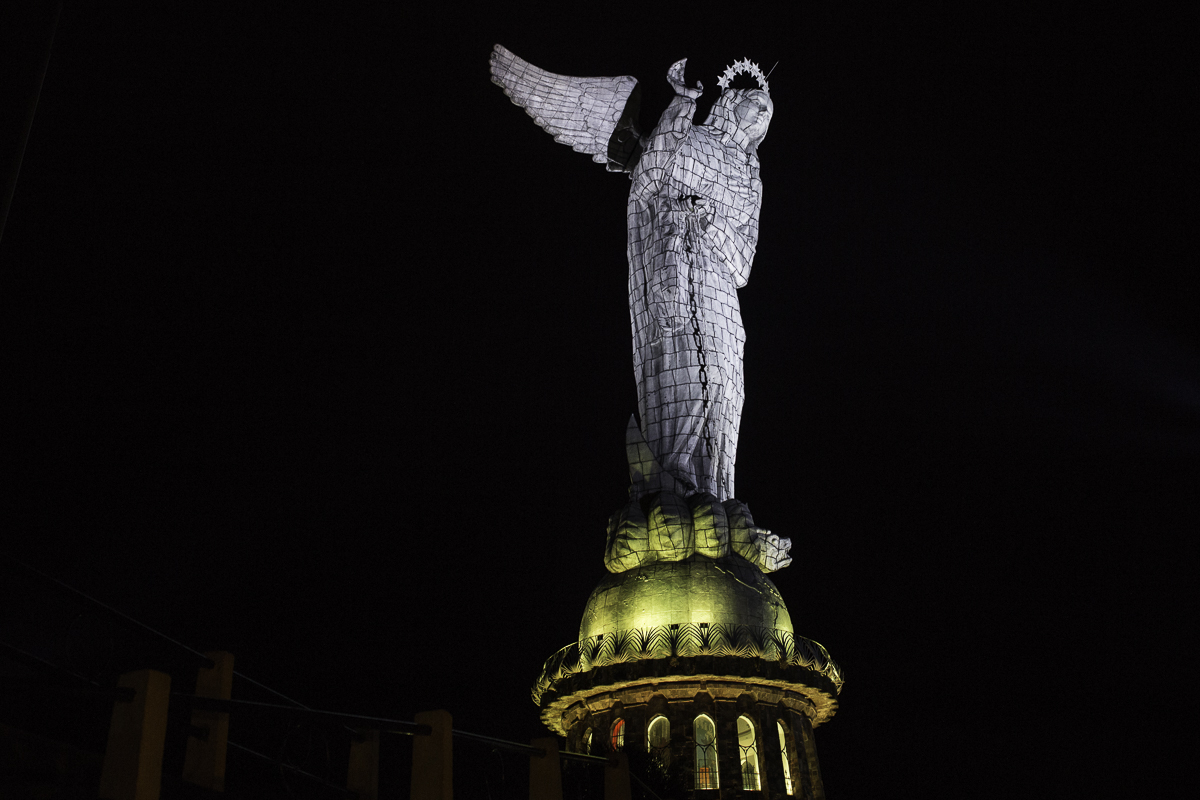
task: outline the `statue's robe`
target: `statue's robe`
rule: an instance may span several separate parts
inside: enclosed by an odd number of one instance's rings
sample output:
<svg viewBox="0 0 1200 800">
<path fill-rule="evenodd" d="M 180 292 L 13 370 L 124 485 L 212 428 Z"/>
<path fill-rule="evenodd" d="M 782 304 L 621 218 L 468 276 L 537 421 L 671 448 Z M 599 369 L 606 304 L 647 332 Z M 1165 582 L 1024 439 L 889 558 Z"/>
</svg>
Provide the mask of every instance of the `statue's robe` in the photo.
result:
<svg viewBox="0 0 1200 800">
<path fill-rule="evenodd" d="M 628 208 L 629 287 L 635 373 L 637 379 L 641 434 L 665 476 L 633 487 L 635 494 L 667 488 L 685 495 L 706 492 L 724 501 L 734 497 L 734 465 L 744 393 L 743 358 L 745 336 L 736 290 L 747 282 L 757 241 L 761 188 L 757 155 L 740 137 L 730 111 L 740 92 L 726 92 L 705 125 L 692 125 L 696 101 L 679 94 L 667 108 L 633 171 Z"/>
</svg>

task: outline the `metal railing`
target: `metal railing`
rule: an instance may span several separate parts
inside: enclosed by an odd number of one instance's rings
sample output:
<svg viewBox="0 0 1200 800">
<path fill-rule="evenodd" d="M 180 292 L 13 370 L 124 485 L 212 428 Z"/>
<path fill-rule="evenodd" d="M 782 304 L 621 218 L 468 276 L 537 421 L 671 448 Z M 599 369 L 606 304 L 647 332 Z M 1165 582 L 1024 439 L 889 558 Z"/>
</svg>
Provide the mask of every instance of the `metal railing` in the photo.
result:
<svg viewBox="0 0 1200 800">
<path fill-rule="evenodd" d="M 606 769 L 605 785 L 627 798 L 632 782 L 648 800 L 659 800 L 658 795 L 638 776 L 630 773 L 624 753 L 604 756 L 558 750 L 558 740 L 550 738 L 523 743 L 453 728 L 448 712 L 424 712 L 413 721 L 312 708 L 232 669 L 233 657 L 223 652 L 200 652 L 79 590 L 22 562 L 8 560 L 9 566 L 135 631 L 166 645 L 197 670 L 197 694 L 169 690 L 172 676 L 150 668 L 122 674 L 115 685 L 103 683 L 16 645 L 0 640 L 0 653 L 34 671 L 39 677 L 4 677 L 0 692 L 106 698 L 112 699 L 112 722 L 104 756 L 101 784 L 101 797 L 157 796 L 160 785 L 168 710 L 191 712 L 191 721 L 182 725 L 187 742 L 183 781 L 223 792 L 227 753 L 231 751 L 274 765 L 283 773 L 299 777 L 336 795 L 371 800 L 377 797 L 380 732 L 414 737 L 411 795 L 414 800 L 449 800 L 452 741 L 456 739 L 480 743 L 497 750 L 521 754 L 530 758 L 530 800 L 560 800 L 562 763 L 574 762 Z M 289 761 L 227 738 L 229 716 L 274 717 L 293 723 L 303 722 L 348 732 L 352 741 L 345 787 Z M 222 671 L 280 699 L 286 704 L 231 698 L 229 681 L 213 681 Z M 155 784 L 152 794 L 144 794 L 148 781 Z M 534 781 L 535 774 L 550 777 Z"/>
</svg>

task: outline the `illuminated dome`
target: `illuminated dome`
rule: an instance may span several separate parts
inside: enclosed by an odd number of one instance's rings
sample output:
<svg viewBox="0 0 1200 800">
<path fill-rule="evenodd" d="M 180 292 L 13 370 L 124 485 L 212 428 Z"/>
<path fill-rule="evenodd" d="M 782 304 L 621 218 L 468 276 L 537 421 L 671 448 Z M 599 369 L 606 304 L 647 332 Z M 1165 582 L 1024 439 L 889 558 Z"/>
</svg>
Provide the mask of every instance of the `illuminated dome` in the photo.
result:
<svg viewBox="0 0 1200 800">
<path fill-rule="evenodd" d="M 617 632 L 684 624 L 737 625 L 793 632 L 792 622 L 784 601 L 771 581 L 757 568 L 736 555 L 717 560 L 694 554 L 686 560 L 675 562 L 660 562 L 605 577 L 593 592 L 585 608 L 579 634 L 580 641 Z"/>
<path fill-rule="evenodd" d="M 678 562 L 660 561 L 604 577 L 587 601 L 577 641 L 549 657 L 531 693 L 546 725 L 557 733 L 569 736 L 596 703 L 620 698 L 625 705 L 641 705 L 654 695 L 694 694 L 699 690 L 718 697 L 739 698 L 751 686 L 770 701 L 803 712 L 814 728 L 835 715 L 842 678 L 840 669 L 821 644 L 795 634 L 788 610 L 775 586 L 758 568 L 737 554 L 715 559 L 696 554 Z"/>
</svg>

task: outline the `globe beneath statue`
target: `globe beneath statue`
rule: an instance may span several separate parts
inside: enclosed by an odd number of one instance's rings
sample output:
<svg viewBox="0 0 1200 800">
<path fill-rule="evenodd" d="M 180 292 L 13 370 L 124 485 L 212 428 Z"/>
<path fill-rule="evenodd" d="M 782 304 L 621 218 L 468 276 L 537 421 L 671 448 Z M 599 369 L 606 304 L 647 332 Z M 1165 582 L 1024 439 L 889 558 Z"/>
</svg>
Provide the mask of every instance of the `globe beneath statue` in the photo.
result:
<svg viewBox="0 0 1200 800">
<path fill-rule="evenodd" d="M 790 615 L 776 587 L 758 568 L 736 554 L 716 560 L 697 554 L 680 562 L 658 562 L 605 577 L 589 597 L 581 622 L 579 641 L 624 631 L 645 630 L 675 625 L 746 626 L 794 633 Z"/>
</svg>

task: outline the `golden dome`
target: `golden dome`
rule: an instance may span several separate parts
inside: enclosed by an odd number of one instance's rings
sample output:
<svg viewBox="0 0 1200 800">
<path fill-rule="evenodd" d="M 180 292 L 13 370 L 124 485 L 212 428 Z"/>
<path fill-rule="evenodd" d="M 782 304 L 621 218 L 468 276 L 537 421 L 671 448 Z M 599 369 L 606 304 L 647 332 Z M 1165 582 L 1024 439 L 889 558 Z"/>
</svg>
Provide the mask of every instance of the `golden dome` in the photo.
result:
<svg viewBox="0 0 1200 800">
<path fill-rule="evenodd" d="M 621 631 L 643 630 L 673 625 L 737 625 L 794 632 L 791 619 L 783 599 L 772 582 L 757 568 L 738 556 L 713 559 L 698 554 L 677 562 L 658 562 L 605 577 L 590 596 L 583 615 L 579 635 L 579 641 Z"/>
</svg>

